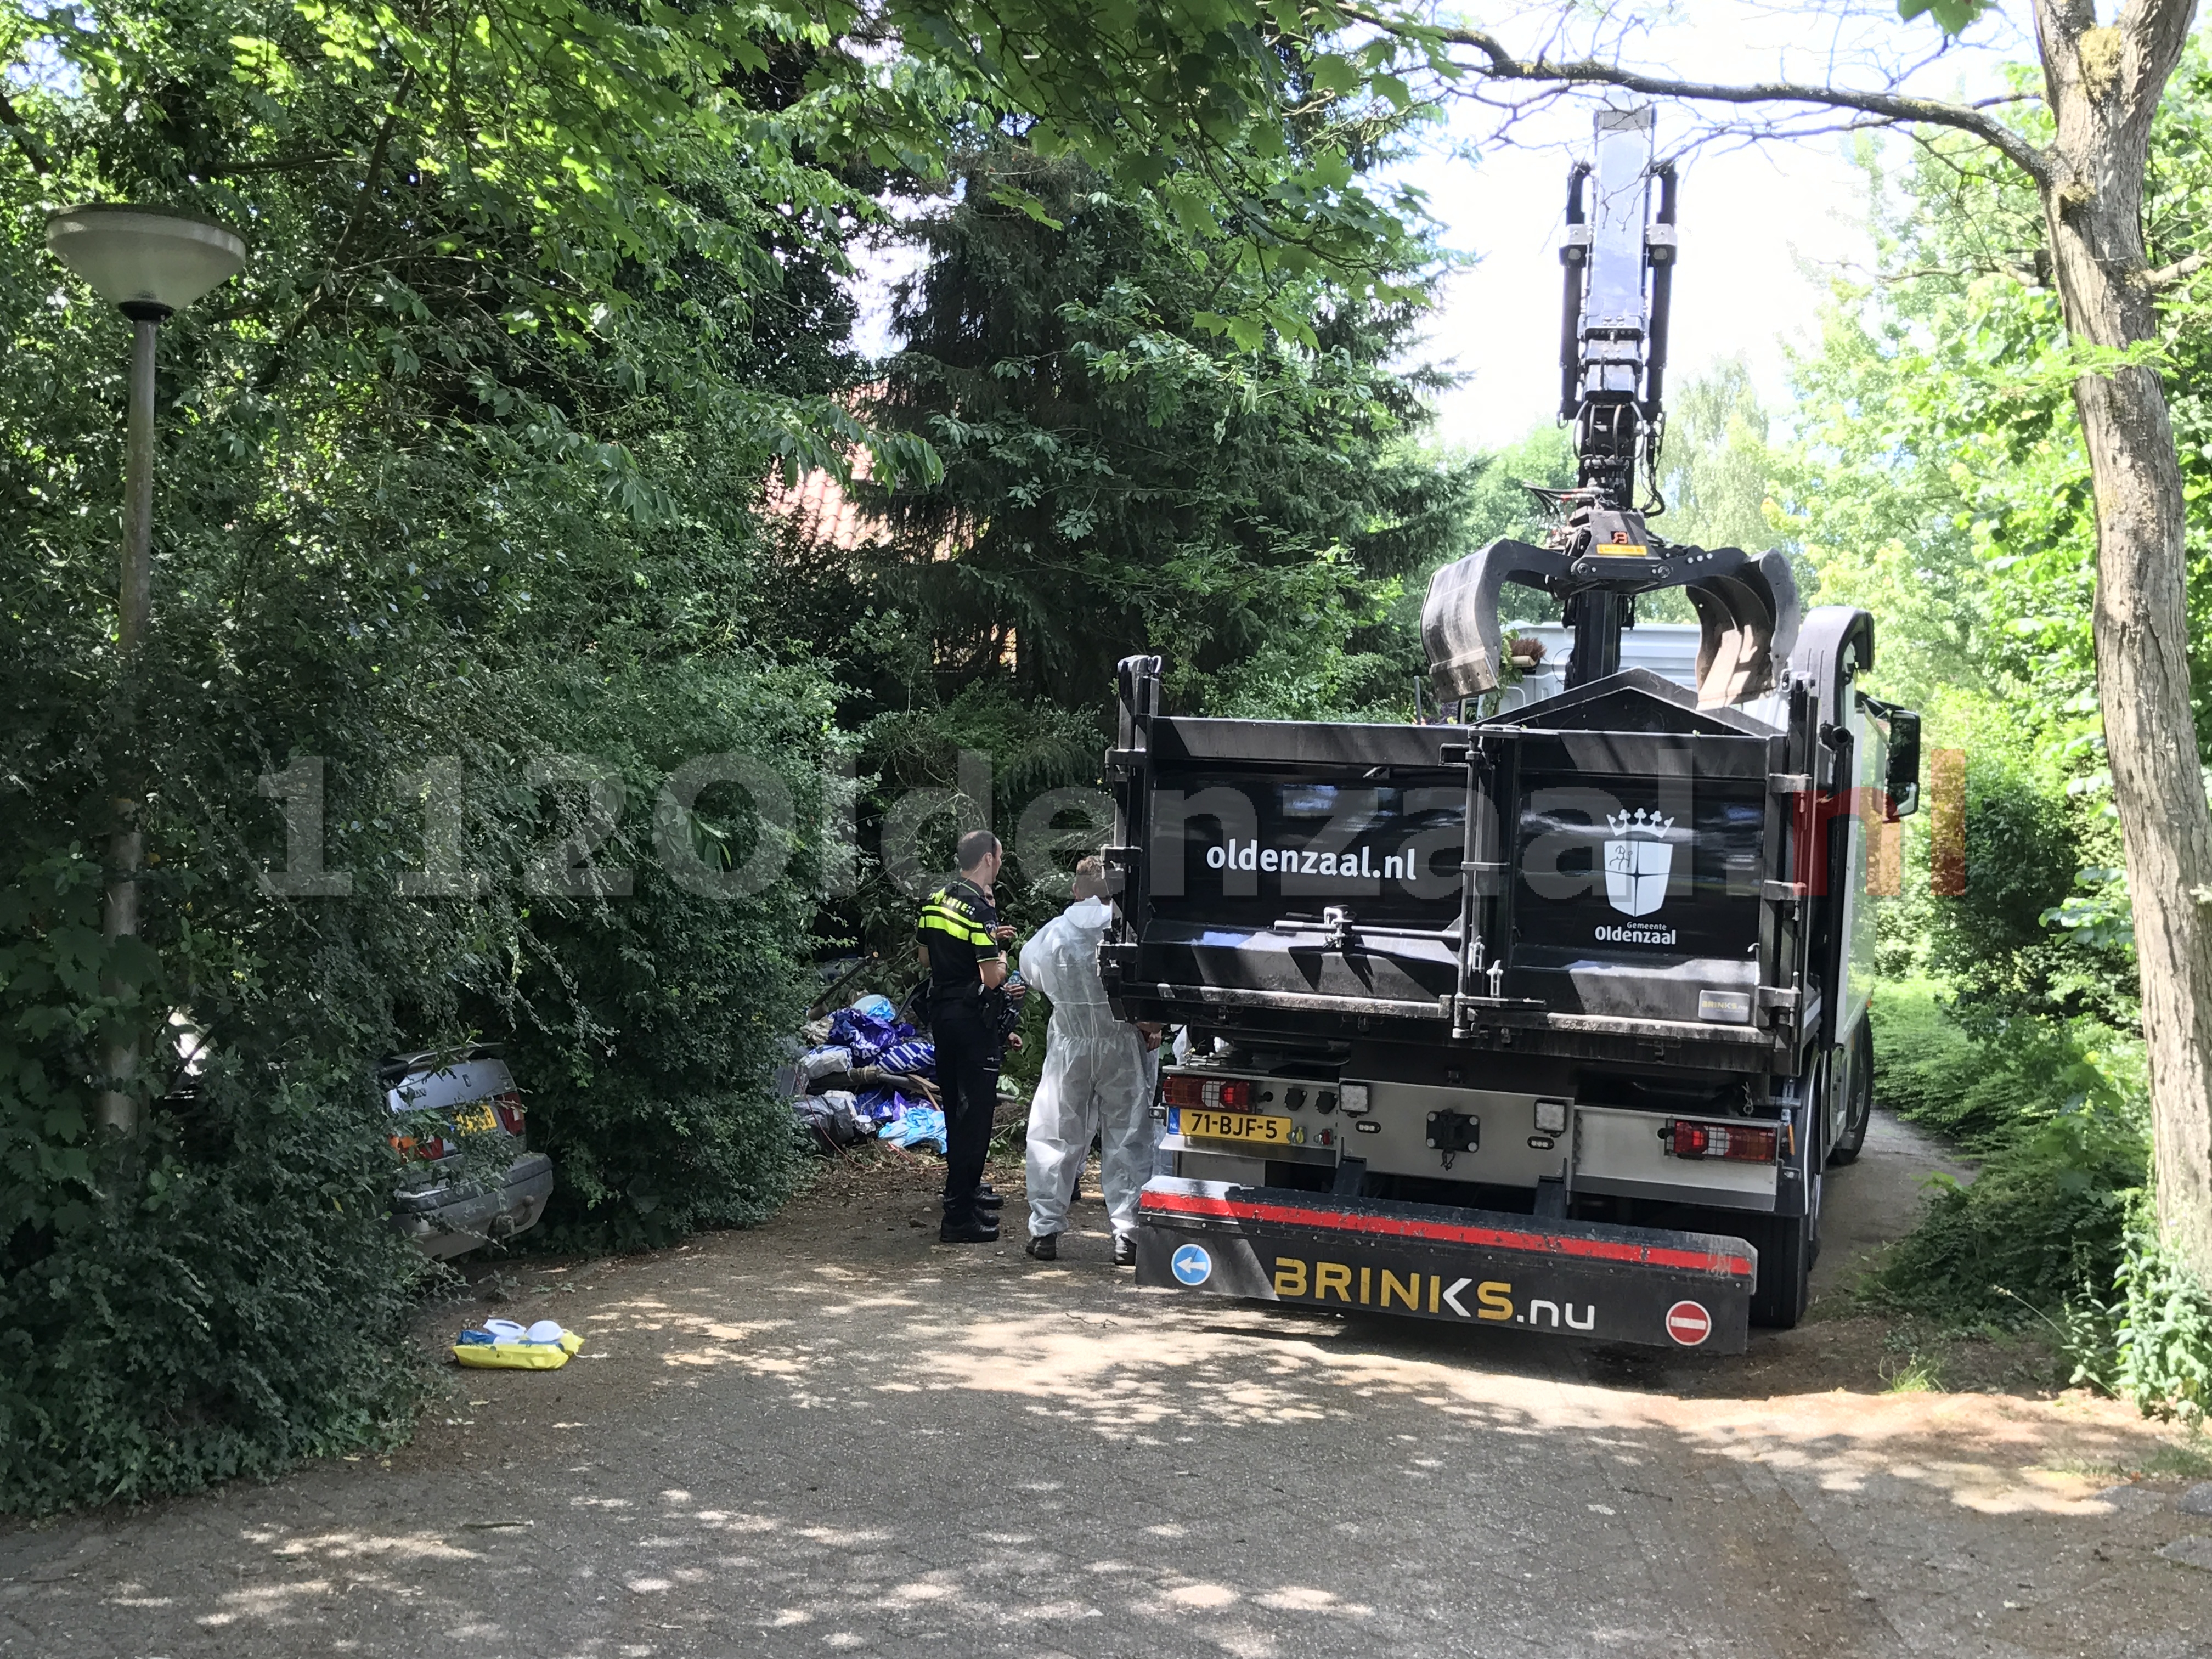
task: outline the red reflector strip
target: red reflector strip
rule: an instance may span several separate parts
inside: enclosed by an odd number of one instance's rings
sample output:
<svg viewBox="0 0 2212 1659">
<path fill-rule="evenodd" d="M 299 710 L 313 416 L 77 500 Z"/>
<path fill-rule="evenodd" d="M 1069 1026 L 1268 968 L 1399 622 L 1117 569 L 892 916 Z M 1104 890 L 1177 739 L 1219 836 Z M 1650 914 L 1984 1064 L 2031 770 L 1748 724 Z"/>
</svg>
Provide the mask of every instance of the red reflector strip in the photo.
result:
<svg viewBox="0 0 2212 1659">
<path fill-rule="evenodd" d="M 1777 1127 L 1675 1121 L 1668 1126 L 1668 1151 L 1677 1158 L 1765 1163 L 1775 1162 L 1779 1135 Z"/>
<path fill-rule="evenodd" d="M 1749 1278 L 1754 1273 L 1753 1260 L 1733 1255 L 1522 1231 L 1480 1227 L 1275 1203 L 1228 1200 L 1198 1194 L 1146 1192 L 1140 1201 L 1140 1212 L 1316 1227 L 1340 1232 L 1657 1267 Z"/>
</svg>

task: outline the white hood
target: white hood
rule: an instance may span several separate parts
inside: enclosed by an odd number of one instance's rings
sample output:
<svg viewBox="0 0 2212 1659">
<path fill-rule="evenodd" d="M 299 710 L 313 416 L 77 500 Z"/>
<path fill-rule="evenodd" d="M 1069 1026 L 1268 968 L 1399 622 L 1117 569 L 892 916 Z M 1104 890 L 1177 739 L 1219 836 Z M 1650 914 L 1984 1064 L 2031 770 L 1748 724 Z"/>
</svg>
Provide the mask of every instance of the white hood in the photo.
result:
<svg viewBox="0 0 2212 1659">
<path fill-rule="evenodd" d="M 1063 913 L 1063 919 L 1074 927 L 1087 932 L 1103 932 L 1112 921 L 1112 906 L 1103 898 L 1094 897 L 1074 902 Z"/>
</svg>

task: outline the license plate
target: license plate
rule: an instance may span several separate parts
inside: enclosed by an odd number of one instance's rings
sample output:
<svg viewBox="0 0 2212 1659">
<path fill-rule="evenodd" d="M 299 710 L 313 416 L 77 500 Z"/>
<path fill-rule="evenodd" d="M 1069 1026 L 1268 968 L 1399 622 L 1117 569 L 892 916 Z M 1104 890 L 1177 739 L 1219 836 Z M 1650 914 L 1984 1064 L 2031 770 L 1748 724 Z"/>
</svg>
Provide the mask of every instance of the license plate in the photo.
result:
<svg viewBox="0 0 2212 1659">
<path fill-rule="evenodd" d="M 1178 1109 L 1176 1130 L 1185 1137 L 1274 1145 L 1290 1145 L 1292 1120 L 1284 1117 L 1244 1113 Z"/>
<path fill-rule="evenodd" d="M 497 1125 L 490 1105 L 480 1103 L 474 1107 L 457 1113 L 453 1121 L 456 1131 L 465 1134 L 485 1133 L 493 1131 Z"/>
</svg>

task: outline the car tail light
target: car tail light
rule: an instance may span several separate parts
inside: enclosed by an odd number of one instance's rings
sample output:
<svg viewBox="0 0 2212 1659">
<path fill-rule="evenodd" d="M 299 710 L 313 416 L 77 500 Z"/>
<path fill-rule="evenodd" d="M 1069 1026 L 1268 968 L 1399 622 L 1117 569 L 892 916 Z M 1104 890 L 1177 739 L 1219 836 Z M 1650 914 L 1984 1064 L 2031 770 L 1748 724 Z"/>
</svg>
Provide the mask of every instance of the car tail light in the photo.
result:
<svg viewBox="0 0 2212 1659">
<path fill-rule="evenodd" d="M 510 1135 L 520 1137 L 525 1134 L 526 1113 L 520 1096 L 516 1092 L 510 1091 L 494 1098 L 491 1103 L 501 1128 Z"/>
<path fill-rule="evenodd" d="M 1166 1103 L 1176 1108 L 1237 1110 L 1248 1110 L 1252 1103 L 1253 1085 L 1248 1079 L 1210 1080 L 1186 1074 L 1170 1074 L 1165 1082 Z"/>
<path fill-rule="evenodd" d="M 389 1143 L 403 1162 L 434 1162 L 442 1159 L 456 1150 L 453 1144 L 437 1135 L 415 1136 L 395 1134 L 387 1137 Z"/>
<path fill-rule="evenodd" d="M 1778 1127 L 1676 1121 L 1669 1122 L 1662 1132 L 1668 1152 L 1676 1158 L 1761 1163 L 1775 1162 L 1778 1143 Z"/>
</svg>

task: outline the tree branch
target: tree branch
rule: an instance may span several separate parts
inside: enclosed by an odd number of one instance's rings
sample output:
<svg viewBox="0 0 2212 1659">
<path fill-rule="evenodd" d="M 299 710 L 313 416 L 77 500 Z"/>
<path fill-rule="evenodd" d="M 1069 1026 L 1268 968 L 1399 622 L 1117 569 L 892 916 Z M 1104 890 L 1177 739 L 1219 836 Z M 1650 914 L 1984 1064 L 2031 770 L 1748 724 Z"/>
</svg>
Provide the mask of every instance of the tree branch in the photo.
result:
<svg viewBox="0 0 2212 1659">
<path fill-rule="evenodd" d="M 2195 0 L 2127 0 L 2116 21 L 2117 28 L 2133 49 L 2132 82 L 2126 89 L 2124 119 L 2147 136 L 2153 114 L 2181 59 L 2196 14 Z"/>
<path fill-rule="evenodd" d="M 52 161 L 45 144 L 7 96 L 4 88 L 0 88 L 0 124 L 9 128 L 34 172 L 41 178 L 48 177 L 52 172 Z"/>
<path fill-rule="evenodd" d="M 206 176 L 219 177 L 303 171 L 332 166 L 349 159 L 349 155 L 343 152 L 326 155 L 307 155 L 256 161 L 240 161 L 213 163 L 204 170 Z"/>
<path fill-rule="evenodd" d="M 2051 167 L 2045 154 L 2019 134 L 1974 106 L 1892 93 L 1780 82 L 1735 85 L 1690 81 L 1652 75 L 1596 60 L 1559 61 L 1516 58 L 1494 35 L 1471 28 L 1407 23 L 1354 3 L 1338 6 L 1340 15 L 1372 25 L 1401 38 L 1468 47 L 1481 54 L 1485 62 L 1471 66 L 1476 73 L 1493 80 L 1612 86 L 1651 96 L 1701 102 L 1746 105 L 1786 103 L 1853 110 L 1899 122 L 1946 126 L 1968 133 L 1998 150 L 2039 185 L 2048 181 Z"/>
<path fill-rule="evenodd" d="M 278 335 L 254 385 L 257 393 L 267 393 L 281 374 L 293 342 L 329 297 L 333 282 L 340 272 L 339 260 L 362 223 L 386 166 L 389 146 L 405 100 L 416 74 L 411 64 L 404 71 L 374 142 L 355 207 L 325 260 L 325 270 L 299 311 Z"/>
<path fill-rule="evenodd" d="M 2212 252 L 2198 252 L 2161 268 L 2141 272 L 2136 279 L 2138 285 L 2152 292 L 2159 292 L 2179 285 L 2200 270 L 2212 264 Z"/>
<path fill-rule="evenodd" d="M 410 90 L 416 72 L 411 64 L 405 70 L 374 141 L 354 210 L 329 256 L 329 264 L 333 269 L 361 225 L 378 185 L 387 159 L 389 147 L 405 100 Z"/>
</svg>

